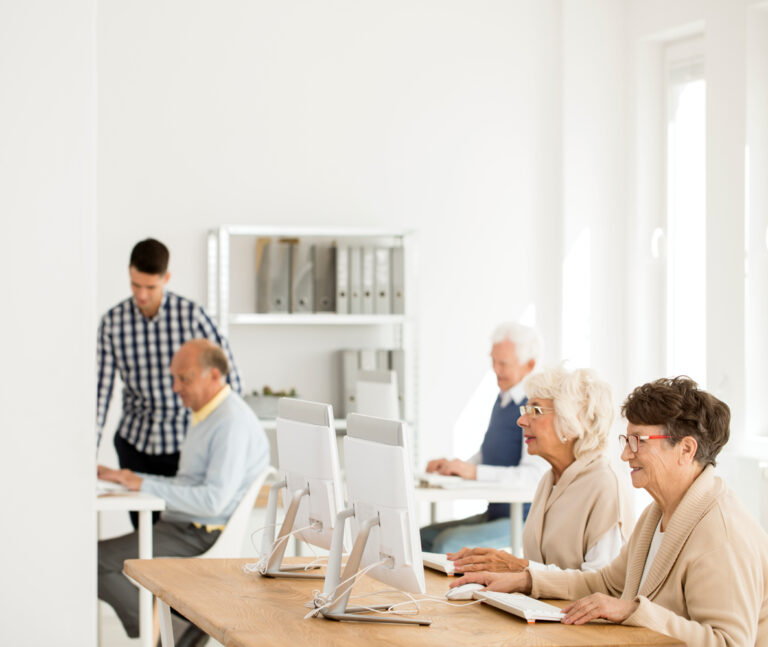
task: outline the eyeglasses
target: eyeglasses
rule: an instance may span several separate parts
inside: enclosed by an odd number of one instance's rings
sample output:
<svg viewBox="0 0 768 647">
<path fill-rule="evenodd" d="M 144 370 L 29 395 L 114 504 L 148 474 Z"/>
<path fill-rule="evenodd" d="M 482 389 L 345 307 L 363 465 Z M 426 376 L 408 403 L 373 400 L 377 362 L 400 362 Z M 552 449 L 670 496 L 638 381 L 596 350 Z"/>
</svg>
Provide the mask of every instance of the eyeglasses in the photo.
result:
<svg viewBox="0 0 768 647">
<path fill-rule="evenodd" d="M 621 434 L 619 437 L 620 447 L 622 452 L 628 444 L 632 453 L 637 453 L 640 440 L 644 441 L 652 439 L 667 439 L 673 437 L 669 435 L 627 435 Z"/>
<path fill-rule="evenodd" d="M 547 408 L 536 405 L 525 404 L 527 405 L 519 405 L 520 416 L 527 414 L 530 418 L 535 418 L 546 413 L 553 412 L 555 408 Z"/>
</svg>

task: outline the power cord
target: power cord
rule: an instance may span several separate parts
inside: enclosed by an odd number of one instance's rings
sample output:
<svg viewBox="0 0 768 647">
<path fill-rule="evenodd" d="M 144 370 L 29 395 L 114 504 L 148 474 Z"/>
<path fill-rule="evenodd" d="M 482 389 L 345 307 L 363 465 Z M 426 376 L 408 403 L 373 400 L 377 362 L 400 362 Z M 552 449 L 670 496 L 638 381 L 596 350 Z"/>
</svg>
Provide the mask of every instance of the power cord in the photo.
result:
<svg viewBox="0 0 768 647">
<path fill-rule="evenodd" d="M 317 616 L 325 609 L 333 605 L 344 596 L 345 592 L 343 592 L 334 597 L 330 594 L 325 594 L 319 590 L 313 590 L 313 599 L 311 603 L 315 606 L 311 611 L 304 616 L 304 619 Z M 353 586 L 356 578 L 365 574 L 372 569 L 390 562 L 390 558 L 386 558 L 374 563 L 364 568 L 359 570 L 349 577 L 339 583 L 336 589 L 338 591 L 348 582 L 353 581 Z"/>
<path fill-rule="evenodd" d="M 267 555 L 261 555 L 258 562 L 244 564 L 243 568 L 243 572 L 248 573 L 253 573 L 257 572 L 263 575 L 266 574 L 269 562 L 275 554 L 290 537 L 307 530 L 317 530 L 321 522 L 315 522 L 302 528 L 292 530 L 291 532 L 277 539 L 274 543 L 271 552 Z M 257 532 L 262 531 L 270 526 L 268 526 L 255 530 L 251 537 Z M 311 567 L 309 563 L 304 569 Z M 315 554 L 316 561 L 319 557 Z"/>
</svg>

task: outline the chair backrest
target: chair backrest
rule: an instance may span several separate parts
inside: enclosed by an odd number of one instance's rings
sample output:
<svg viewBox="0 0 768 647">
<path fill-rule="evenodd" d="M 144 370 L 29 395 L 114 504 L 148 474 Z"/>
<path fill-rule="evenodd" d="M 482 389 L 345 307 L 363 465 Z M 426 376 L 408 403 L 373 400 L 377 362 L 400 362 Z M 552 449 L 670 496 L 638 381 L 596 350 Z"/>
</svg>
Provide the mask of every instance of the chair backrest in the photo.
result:
<svg viewBox="0 0 768 647">
<path fill-rule="evenodd" d="M 271 466 L 267 466 L 257 477 L 250 486 L 230 517 L 224 529 L 214 544 L 209 550 L 198 557 L 205 558 L 234 558 L 242 556 L 242 548 L 244 543 L 252 509 L 260 491 L 268 477 L 276 475 L 278 470 Z"/>
</svg>

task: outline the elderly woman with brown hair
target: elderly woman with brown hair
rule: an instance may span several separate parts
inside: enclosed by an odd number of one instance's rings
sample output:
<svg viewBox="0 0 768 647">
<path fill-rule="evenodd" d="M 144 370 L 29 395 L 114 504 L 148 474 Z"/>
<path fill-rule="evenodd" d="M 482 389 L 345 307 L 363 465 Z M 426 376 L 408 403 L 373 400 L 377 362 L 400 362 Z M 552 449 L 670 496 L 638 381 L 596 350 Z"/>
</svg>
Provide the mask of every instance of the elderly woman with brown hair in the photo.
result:
<svg viewBox="0 0 768 647">
<path fill-rule="evenodd" d="M 590 369 L 566 370 L 562 365 L 530 376 L 523 385 L 529 401 L 522 408 L 518 423 L 522 428 L 528 452 L 543 458 L 552 466 L 539 483 L 523 533 L 524 560 L 507 552 L 490 548 L 465 548 L 449 555 L 458 572 L 485 571 L 519 571 L 525 568 L 554 570 L 563 569 L 595 570 L 610 563 L 618 554 L 632 530 L 633 517 L 628 495 L 605 456 L 609 432 L 613 418 L 613 408 L 610 387 Z"/>
<path fill-rule="evenodd" d="M 524 592 L 539 597 L 578 600 L 565 608 L 565 624 L 581 624 L 600 617 L 616 623 L 648 627 L 698 647 L 768 645 L 768 537 L 714 471 L 715 458 L 729 438 L 730 411 L 727 405 L 701 389 L 687 377 L 661 379 L 636 388 L 625 401 L 622 412 L 628 421 L 627 434 L 620 437 L 623 445 L 622 457 L 630 466 L 633 485 L 647 490 L 655 500 L 643 513 L 626 547 L 612 563 L 596 572 L 538 572 L 534 570 L 508 574 L 484 573 L 470 574 L 451 585 L 480 582 L 491 590 Z"/>
</svg>

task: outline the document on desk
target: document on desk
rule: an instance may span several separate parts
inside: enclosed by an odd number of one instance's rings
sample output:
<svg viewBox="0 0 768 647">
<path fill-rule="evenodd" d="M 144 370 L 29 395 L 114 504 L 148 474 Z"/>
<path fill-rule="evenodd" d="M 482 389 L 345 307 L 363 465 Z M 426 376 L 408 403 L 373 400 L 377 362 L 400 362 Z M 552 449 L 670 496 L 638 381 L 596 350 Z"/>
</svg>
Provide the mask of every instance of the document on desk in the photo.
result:
<svg viewBox="0 0 768 647">
<path fill-rule="evenodd" d="M 121 484 L 116 483 L 109 481 L 98 479 L 97 478 L 96 491 L 97 496 L 106 494 L 123 493 L 130 492 L 127 488 Z"/>
</svg>

